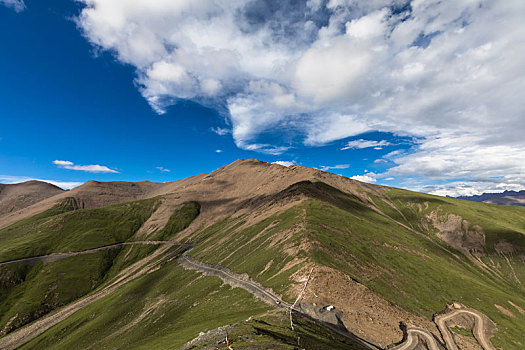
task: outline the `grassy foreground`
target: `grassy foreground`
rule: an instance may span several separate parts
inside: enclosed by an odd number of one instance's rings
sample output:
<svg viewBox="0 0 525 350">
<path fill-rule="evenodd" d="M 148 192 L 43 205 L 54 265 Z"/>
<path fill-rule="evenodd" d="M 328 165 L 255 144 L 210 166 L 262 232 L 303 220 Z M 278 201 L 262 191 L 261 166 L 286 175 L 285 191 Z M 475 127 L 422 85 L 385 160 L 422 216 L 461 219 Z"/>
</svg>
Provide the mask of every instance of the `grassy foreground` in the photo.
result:
<svg viewBox="0 0 525 350">
<path fill-rule="evenodd" d="M 119 348 L 134 349 L 180 349 L 184 344 L 203 332 L 228 324 L 236 323 L 269 310 L 267 305 L 254 299 L 249 293 L 237 288 L 232 289 L 217 278 L 203 277 L 194 272 L 185 270 L 173 261 L 158 270 L 139 278 L 120 289 L 90 305 L 22 347 L 20 349 L 57 349 L 86 348 L 109 349 Z"/>
</svg>

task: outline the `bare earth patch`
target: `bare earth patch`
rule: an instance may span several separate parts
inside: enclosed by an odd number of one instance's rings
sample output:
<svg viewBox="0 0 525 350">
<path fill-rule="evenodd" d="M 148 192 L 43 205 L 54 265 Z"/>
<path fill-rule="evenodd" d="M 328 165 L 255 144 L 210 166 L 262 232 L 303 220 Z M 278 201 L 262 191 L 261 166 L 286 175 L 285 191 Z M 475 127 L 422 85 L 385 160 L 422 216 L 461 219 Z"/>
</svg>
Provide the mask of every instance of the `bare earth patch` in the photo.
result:
<svg viewBox="0 0 525 350">
<path fill-rule="evenodd" d="M 305 302 L 321 307 L 331 305 L 344 313 L 343 320 L 344 324 L 349 331 L 367 340 L 383 347 L 402 341 L 403 335 L 399 325 L 401 321 L 409 325 L 415 325 L 429 329 L 435 334 L 439 334 L 434 324 L 428 320 L 410 313 L 394 305 L 346 275 L 336 270 L 322 266 L 316 266 L 313 273 L 304 298 Z M 312 265 L 305 267 L 292 276 L 295 281 L 302 282 Z M 294 288 L 298 291 L 302 284 L 298 283 Z"/>
<path fill-rule="evenodd" d="M 515 318 L 515 315 L 507 309 L 497 304 L 494 304 L 495 307 L 502 313 L 510 317 Z"/>
</svg>

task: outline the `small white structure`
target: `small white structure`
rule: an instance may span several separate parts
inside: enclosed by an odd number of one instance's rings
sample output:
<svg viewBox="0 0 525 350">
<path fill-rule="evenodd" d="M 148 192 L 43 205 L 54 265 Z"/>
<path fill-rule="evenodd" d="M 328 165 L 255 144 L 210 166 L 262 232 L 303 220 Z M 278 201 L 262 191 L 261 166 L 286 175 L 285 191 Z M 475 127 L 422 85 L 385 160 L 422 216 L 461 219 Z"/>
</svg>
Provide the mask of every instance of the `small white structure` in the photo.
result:
<svg viewBox="0 0 525 350">
<path fill-rule="evenodd" d="M 328 305 L 330 306 L 326 306 L 325 308 L 327 311 L 331 311 L 335 309 L 336 308 L 332 305 Z"/>
</svg>

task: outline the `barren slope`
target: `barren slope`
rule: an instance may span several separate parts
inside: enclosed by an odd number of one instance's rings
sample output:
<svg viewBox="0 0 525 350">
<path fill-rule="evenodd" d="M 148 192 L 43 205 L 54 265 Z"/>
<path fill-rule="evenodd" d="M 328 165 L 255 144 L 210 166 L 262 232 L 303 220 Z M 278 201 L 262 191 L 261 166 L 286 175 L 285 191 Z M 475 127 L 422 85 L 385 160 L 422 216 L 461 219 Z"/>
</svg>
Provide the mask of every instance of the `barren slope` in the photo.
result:
<svg viewBox="0 0 525 350">
<path fill-rule="evenodd" d="M 0 184 L 0 218 L 6 214 L 26 208 L 45 199 L 49 198 L 64 192 L 62 189 L 49 183 L 38 181 L 28 181 L 23 183 L 13 184 Z"/>
</svg>

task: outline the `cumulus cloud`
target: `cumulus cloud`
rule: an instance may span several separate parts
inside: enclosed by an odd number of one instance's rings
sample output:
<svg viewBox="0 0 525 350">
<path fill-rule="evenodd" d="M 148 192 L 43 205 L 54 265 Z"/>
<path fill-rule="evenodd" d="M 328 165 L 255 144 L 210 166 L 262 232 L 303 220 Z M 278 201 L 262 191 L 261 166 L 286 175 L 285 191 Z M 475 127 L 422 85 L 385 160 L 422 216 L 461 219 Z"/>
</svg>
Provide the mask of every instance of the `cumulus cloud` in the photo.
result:
<svg viewBox="0 0 525 350">
<path fill-rule="evenodd" d="M 294 165 L 295 165 L 295 162 L 293 161 L 280 161 L 282 160 L 278 161 L 272 162 L 272 164 L 276 164 L 287 167 Z"/>
<path fill-rule="evenodd" d="M 385 146 L 391 145 L 391 143 L 385 140 L 377 141 L 373 140 L 369 140 L 359 139 L 360 140 L 349 141 L 346 145 L 345 147 L 341 148 L 341 150 L 356 149 L 373 148 L 377 150 L 381 149 Z"/>
<path fill-rule="evenodd" d="M 95 173 L 119 173 L 118 171 L 111 169 L 106 166 L 98 165 L 75 165 L 73 162 L 69 161 L 59 160 L 55 160 L 52 162 L 60 168 L 62 168 L 72 170 L 88 172 Z"/>
<path fill-rule="evenodd" d="M 321 166 L 319 170 L 326 171 L 337 169 L 346 169 L 350 167 L 350 165 L 348 164 L 339 164 L 341 165 L 327 166 Z"/>
<path fill-rule="evenodd" d="M 370 183 L 374 183 L 377 181 L 376 176 L 376 174 L 372 173 L 366 173 L 368 174 L 360 175 L 356 175 L 351 177 L 351 179 L 357 180 L 363 182 Z"/>
<path fill-rule="evenodd" d="M 521 131 L 525 129 L 525 100 L 522 96 L 525 86 L 525 20 L 525 2 L 518 0 L 495 1 L 385 0 L 364 1 L 348 0 L 251 0 L 183 0 L 177 1 L 79 0 L 86 5 L 78 18 L 78 24 L 86 38 L 98 48 L 113 52 L 117 59 L 136 68 L 136 81 L 142 94 L 157 112 L 161 113 L 181 99 L 189 99 L 217 109 L 228 119 L 234 141 L 243 149 L 274 154 L 285 152 L 291 146 L 261 142 L 260 135 L 283 130 L 299 135 L 307 145 L 320 145 L 373 130 L 418 137 L 422 143 L 410 156 L 398 158 L 395 172 L 416 174 L 420 169 L 411 165 L 424 164 L 423 173 L 435 175 L 435 170 L 449 168 L 467 178 L 489 177 L 490 172 L 483 162 L 475 164 L 479 150 L 499 151 L 499 157 L 510 161 L 496 163 L 504 173 L 524 180 L 514 152 L 525 149 L 525 140 Z M 444 143 L 441 149 L 434 149 L 437 138 Z M 438 164 L 432 164 L 428 157 L 438 156 Z M 453 157 L 459 148 L 461 157 Z M 464 164 L 465 157 L 473 160 Z"/>
<path fill-rule="evenodd" d="M 45 182 L 50 183 L 63 189 L 71 189 L 75 187 L 80 186 L 83 182 L 71 182 L 56 180 L 50 180 L 35 178 L 24 176 L 16 176 L 4 175 L 0 175 L 0 182 L 6 184 L 14 184 L 33 180 Z"/>
<path fill-rule="evenodd" d="M 26 6 L 23 0 L 0 0 L 0 5 L 3 5 L 7 7 L 12 8 L 17 12 L 19 12 L 23 11 L 26 7 Z"/>
<path fill-rule="evenodd" d="M 525 188 L 525 155 L 524 148 L 519 144 L 488 144 L 483 136 L 466 135 L 448 135 L 448 137 L 434 137 L 419 145 L 416 150 L 410 153 L 399 152 L 390 158 L 396 165 L 380 176 L 393 176 L 407 178 L 416 176 L 414 180 L 406 182 L 405 186 L 418 190 L 441 195 L 447 194 L 451 196 L 480 194 L 484 192 L 501 192 L 505 190 L 519 190 Z M 440 181 L 445 181 L 445 184 L 435 184 Z"/>
</svg>

